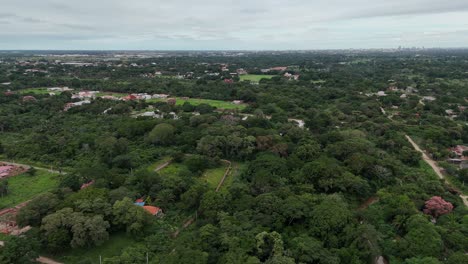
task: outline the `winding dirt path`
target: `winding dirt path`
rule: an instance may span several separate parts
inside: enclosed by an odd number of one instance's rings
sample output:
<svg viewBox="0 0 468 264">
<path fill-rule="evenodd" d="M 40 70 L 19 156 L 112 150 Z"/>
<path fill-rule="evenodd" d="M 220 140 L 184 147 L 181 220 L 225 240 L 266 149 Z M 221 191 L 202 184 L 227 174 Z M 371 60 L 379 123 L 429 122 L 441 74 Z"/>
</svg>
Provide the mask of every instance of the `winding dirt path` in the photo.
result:
<svg viewBox="0 0 468 264">
<path fill-rule="evenodd" d="M 440 168 L 437 164 L 437 162 L 430 158 L 408 135 L 405 135 L 406 139 L 408 140 L 415 150 L 421 153 L 424 161 L 429 164 L 438 177 L 443 180 L 446 181 L 444 174 L 442 173 Z M 468 207 L 468 196 L 466 195 L 461 194 L 459 195 L 462 200 L 464 204 L 464 205 Z"/>
</svg>

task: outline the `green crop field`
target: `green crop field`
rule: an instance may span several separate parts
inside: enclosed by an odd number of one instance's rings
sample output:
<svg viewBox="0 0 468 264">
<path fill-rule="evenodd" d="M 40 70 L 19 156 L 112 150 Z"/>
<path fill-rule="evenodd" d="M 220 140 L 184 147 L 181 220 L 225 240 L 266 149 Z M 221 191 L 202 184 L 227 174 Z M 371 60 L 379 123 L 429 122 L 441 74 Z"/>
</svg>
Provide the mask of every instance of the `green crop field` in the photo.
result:
<svg viewBox="0 0 468 264">
<path fill-rule="evenodd" d="M 9 192 L 6 196 L 0 198 L 0 209 L 11 207 L 34 198 L 36 196 L 44 192 L 50 191 L 57 187 L 58 187 L 58 175 L 42 170 L 37 170 L 36 175 L 32 176 L 27 174 L 23 174 L 5 179 L 3 180 L 8 180 Z"/>
<path fill-rule="evenodd" d="M 243 81 L 247 81 L 258 82 L 262 79 L 270 79 L 276 75 L 260 75 L 248 74 L 246 75 L 240 75 L 240 80 Z"/>
<path fill-rule="evenodd" d="M 238 104 L 238 105 L 228 101 L 216 100 L 206 99 L 190 98 L 185 100 L 180 97 L 176 97 L 177 101 L 176 100 L 176 105 L 182 105 L 186 102 L 187 102 L 193 105 L 208 104 L 219 109 L 237 109 L 241 110 L 245 108 L 246 108 L 247 104 Z M 147 102 L 155 102 L 166 101 L 166 99 L 149 99 L 151 100 L 147 100 Z"/>
</svg>

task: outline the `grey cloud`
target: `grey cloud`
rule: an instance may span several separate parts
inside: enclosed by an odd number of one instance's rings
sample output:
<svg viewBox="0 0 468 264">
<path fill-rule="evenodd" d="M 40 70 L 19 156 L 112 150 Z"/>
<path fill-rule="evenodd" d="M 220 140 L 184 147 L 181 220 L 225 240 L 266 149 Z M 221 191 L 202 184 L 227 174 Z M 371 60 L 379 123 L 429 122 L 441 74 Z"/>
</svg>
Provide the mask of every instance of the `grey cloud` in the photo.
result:
<svg viewBox="0 0 468 264">
<path fill-rule="evenodd" d="M 415 1 L 399 2 L 388 1 L 389 4 L 384 6 L 372 7 L 372 4 L 368 7 L 363 8 L 343 16 L 342 18 L 370 18 L 394 16 L 420 15 L 435 14 L 440 14 L 454 12 L 468 11 L 468 1 L 464 0 L 438 1 L 428 0 L 430 1 Z"/>
<path fill-rule="evenodd" d="M 468 12 L 468 0 L 312 0 L 199 0 L 192 2 L 185 0 L 139 0 L 135 1 L 121 0 L 43 0 L 39 1 L 23 0 L 0 0 L 2 4 L 0 14 L 0 42 L 18 43 L 33 48 L 38 39 L 45 45 L 61 46 L 73 45 L 72 40 L 84 40 L 76 48 L 88 47 L 96 44 L 96 48 L 129 47 L 153 47 L 155 42 L 189 48 L 202 45 L 225 45 L 217 48 L 242 46 L 254 48 L 297 47 L 311 47 L 307 45 L 324 45 L 325 48 L 332 44 L 345 47 L 351 42 L 364 47 L 378 43 L 388 47 L 387 39 L 407 39 L 405 34 L 410 35 L 426 34 L 422 38 L 432 41 L 443 38 L 457 41 L 457 36 L 466 35 L 462 30 L 468 22 L 468 15 L 464 18 L 461 12 Z M 412 39 L 406 42 L 422 42 Z M 8 46 L 0 44 L 0 49 Z M 436 20 L 443 19 L 443 24 Z M 449 29 L 454 33 L 446 33 Z M 395 45 L 396 40 L 390 44 Z"/>
<path fill-rule="evenodd" d="M 268 13 L 269 10 L 268 9 L 260 8 L 243 8 L 245 9 L 240 9 L 239 12 L 243 14 L 253 15 L 256 14 Z"/>
<path fill-rule="evenodd" d="M 87 25 L 78 24 L 62 23 L 56 23 L 56 25 L 67 28 L 77 30 L 83 30 L 90 31 L 95 30 L 95 27 Z"/>
<path fill-rule="evenodd" d="M 16 17 L 18 16 L 12 13 L 0 13 L 0 18 L 11 18 Z"/>
<path fill-rule="evenodd" d="M 25 17 L 21 19 L 23 22 L 32 23 L 44 23 L 47 21 L 40 19 L 38 19 L 30 17 Z"/>
</svg>

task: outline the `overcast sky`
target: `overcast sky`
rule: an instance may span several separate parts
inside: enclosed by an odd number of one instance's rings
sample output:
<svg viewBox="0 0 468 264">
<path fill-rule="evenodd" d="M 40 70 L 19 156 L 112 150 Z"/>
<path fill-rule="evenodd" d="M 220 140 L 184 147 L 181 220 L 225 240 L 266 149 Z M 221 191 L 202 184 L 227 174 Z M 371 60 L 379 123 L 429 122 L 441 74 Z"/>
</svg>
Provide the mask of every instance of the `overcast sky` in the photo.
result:
<svg viewBox="0 0 468 264">
<path fill-rule="evenodd" d="M 73 0 L 0 0 L 0 49 L 148 49 L 153 50 L 182 49 L 186 50 L 227 49 L 248 49 L 252 50 L 269 49 L 320 49 L 413 47 L 468 47 L 468 0 L 248 0 Z"/>
</svg>

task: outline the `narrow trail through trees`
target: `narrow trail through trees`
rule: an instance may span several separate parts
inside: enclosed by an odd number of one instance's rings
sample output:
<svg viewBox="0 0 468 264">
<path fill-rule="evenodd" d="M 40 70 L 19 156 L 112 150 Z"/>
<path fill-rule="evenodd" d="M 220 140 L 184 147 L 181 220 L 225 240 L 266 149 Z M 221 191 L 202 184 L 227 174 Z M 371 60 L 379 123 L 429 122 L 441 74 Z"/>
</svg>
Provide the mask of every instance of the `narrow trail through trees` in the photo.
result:
<svg viewBox="0 0 468 264">
<path fill-rule="evenodd" d="M 228 168 L 226 170 L 215 191 L 215 192 L 219 192 L 219 191 L 223 185 L 226 179 L 229 175 L 232 175 L 233 170 L 232 166 L 232 162 L 228 160 L 221 160 L 224 162 L 228 164 Z M 196 213 L 195 211 L 195 216 L 190 217 L 189 219 L 185 221 L 181 228 L 177 229 L 172 235 L 173 238 L 176 238 L 182 230 L 186 228 L 192 224 L 196 221 L 196 217 L 198 214 L 198 210 Z"/>
</svg>

